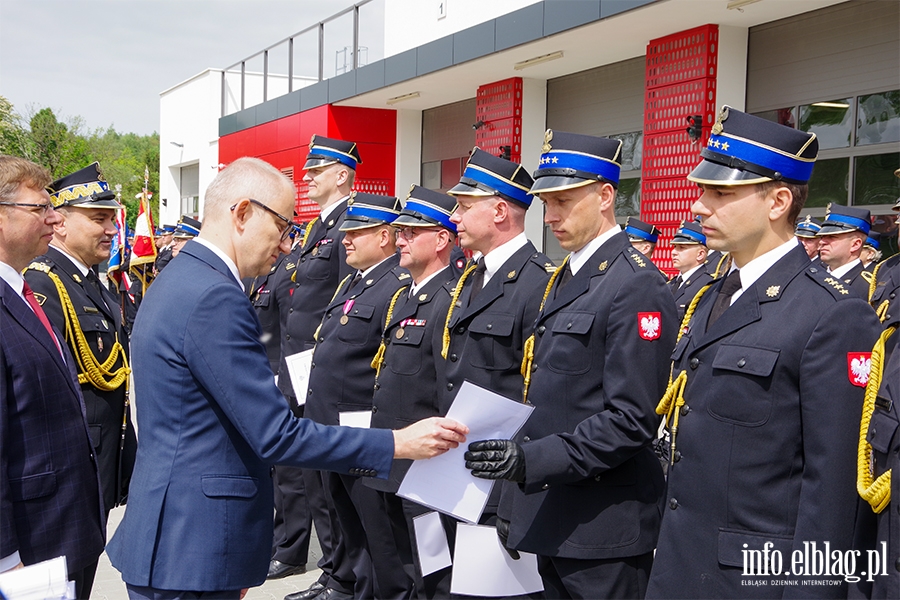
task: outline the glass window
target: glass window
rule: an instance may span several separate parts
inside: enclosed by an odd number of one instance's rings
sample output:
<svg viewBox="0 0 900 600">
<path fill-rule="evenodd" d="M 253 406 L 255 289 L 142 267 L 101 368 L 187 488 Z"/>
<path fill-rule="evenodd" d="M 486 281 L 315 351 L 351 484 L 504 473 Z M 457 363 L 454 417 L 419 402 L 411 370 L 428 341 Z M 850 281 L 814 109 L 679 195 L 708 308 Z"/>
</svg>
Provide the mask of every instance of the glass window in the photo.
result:
<svg viewBox="0 0 900 600">
<path fill-rule="evenodd" d="M 754 113 L 755 116 L 783 125 L 793 128 L 796 128 L 797 121 L 796 114 L 796 107 L 789 107 L 785 108 Z"/>
<path fill-rule="evenodd" d="M 618 188 L 615 203 L 615 213 L 616 217 L 639 216 L 640 212 L 641 186 L 641 178 L 629 178 L 627 179 L 621 179 Z"/>
<path fill-rule="evenodd" d="M 622 134 L 610 135 L 610 139 L 617 139 L 623 141 L 621 152 L 621 169 L 623 172 L 632 171 L 637 171 L 641 170 L 643 131 L 639 131 Z"/>
<path fill-rule="evenodd" d="M 855 158 L 856 165 L 853 202 L 854 205 L 863 205 L 894 204 L 900 194 L 900 179 L 894 176 L 894 172 L 900 165 L 900 156 L 896 152 L 876 155 L 862 156 Z"/>
<path fill-rule="evenodd" d="M 800 106 L 800 130 L 815 133 L 819 141 L 819 148 L 824 149 L 850 147 L 851 138 L 851 98 L 818 102 L 812 104 Z"/>
<path fill-rule="evenodd" d="M 429 189 L 436 190 L 441 189 L 441 161 L 435 161 L 431 162 L 422 163 L 422 187 Z"/>
<path fill-rule="evenodd" d="M 860 96 L 858 100 L 857 135 L 857 145 L 867 145 L 900 141 L 900 90 L 895 90 L 882 93 Z"/>
<path fill-rule="evenodd" d="M 825 207 L 830 203 L 847 205 L 848 189 L 849 167 L 850 162 L 849 158 L 838 158 L 834 159 L 818 160 L 815 164 L 809 186 L 809 195 L 805 207 Z"/>
</svg>

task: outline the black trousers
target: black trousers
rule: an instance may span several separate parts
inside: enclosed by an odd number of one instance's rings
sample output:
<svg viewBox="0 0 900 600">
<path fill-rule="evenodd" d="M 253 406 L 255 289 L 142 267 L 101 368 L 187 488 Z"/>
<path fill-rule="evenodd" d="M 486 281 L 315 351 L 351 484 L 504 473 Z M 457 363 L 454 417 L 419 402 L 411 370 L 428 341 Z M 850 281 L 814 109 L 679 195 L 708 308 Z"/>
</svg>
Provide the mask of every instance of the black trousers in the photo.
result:
<svg viewBox="0 0 900 600">
<path fill-rule="evenodd" d="M 610 559 L 579 559 L 538 556 L 538 568 L 544 584 L 544 597 L 558 599 L 582 598 L 631 599 L 643 599 L 646 594 L 648 581 L 654 554 L 650 552 L 639 556 Z"/>
</svg>

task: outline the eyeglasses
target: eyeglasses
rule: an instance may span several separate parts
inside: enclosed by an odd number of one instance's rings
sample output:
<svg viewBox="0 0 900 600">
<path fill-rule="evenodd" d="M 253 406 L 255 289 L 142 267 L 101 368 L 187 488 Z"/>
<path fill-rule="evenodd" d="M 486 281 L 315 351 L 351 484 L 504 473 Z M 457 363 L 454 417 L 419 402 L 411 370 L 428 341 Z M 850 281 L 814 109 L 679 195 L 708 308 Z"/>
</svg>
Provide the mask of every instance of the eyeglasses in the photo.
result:
<svg viewBox="0 0 900 600">
<path fill-rule="evenodd" d="M 280 242 L 283 242 L 288 239 L 291 233 L 296 227 L 293 221 L 273 210 L 261 202 L 252 198 L 248 198 L 249 202 L 258 206 L 267 212 L 273 215 L 285 224 L 281 232 Z M 237 204 L 235 204 L 229 209 L 232 211 L 236 208 Z"/>
<path fill-rule="evenodd" d="M 41 209 L 41 213 L 46 214 L 56 209 L 55 208 L 52 203 L 46 203 L 42 204 L 32 203 L 4 202 L 0 202 L 0 205 L 9 206 L 30 207 L 37 208 Z"/>
<path fill-rule="evenodd" d="M 418 227 L 398 227 L 396 230 L 398 236 L 402 237 L 408 241 L 413 241 L 419 233 L 428 232 L 440 232 L 440 229 L 436 228 Z"/>
</svg>

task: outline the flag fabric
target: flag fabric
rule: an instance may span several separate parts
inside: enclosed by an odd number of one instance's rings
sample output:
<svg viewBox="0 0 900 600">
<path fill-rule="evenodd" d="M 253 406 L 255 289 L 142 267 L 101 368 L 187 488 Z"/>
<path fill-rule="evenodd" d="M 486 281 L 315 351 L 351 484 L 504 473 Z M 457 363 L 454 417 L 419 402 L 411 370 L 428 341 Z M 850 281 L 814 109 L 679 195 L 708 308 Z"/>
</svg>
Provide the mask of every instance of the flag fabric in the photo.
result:
<svg viewBox="0 0 900 600">
<path fill-rule="evenodd" d="M 151 194 L 148 189 L 149 181 L 149 170 L 145 166 L 144 181 L 144 188 L 139 196 L 140 200 L 139 210 L 135 225 L 135 232 L 130 261 L 130 271 L 141 283 L 143 292 L 145 292 L 150 283 L 152 276 L 152 268 L 157 256 L 154 236 L 155 228 L 153 222 L 149 201 Z"/>
<path fill-rule="evenodd" d="M 121 287 L 123 270 L 123 265 L 126 265 L 127 249 L 128 242 L 127 237 L 126 211 L 124 208 L 117 211 L 116 222 L 116 234 L 112 241 L 107 273 L 108 277 L 116 282 L 117 287 Z"/>
</svg>

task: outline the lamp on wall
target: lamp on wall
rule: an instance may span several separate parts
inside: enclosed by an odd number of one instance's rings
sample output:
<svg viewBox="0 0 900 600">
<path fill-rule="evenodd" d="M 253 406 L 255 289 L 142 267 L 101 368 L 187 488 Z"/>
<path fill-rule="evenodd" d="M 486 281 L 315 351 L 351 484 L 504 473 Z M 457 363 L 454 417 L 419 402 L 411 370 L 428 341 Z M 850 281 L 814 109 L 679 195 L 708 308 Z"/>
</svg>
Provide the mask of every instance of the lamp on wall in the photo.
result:
<svg viewBox="0 0 900 600">
<path fill-rule="evenodd" d="M 562 58 L 564 55 L 563 51 L 558 51 L 549 54 L 543 55 L 526 60 L 515 63 L 513 68 L 516 70 L 522 70 L 535 65 Z"/>
<path fill-rule="evenodd" d="M 183 148 L 185 144 L 177 142 L 173 141 L 168 142 L 176 147 Z"/>
<path fill-rule="evenodd" d="M 743 7 L 747 5 L 755 3 L 761 0 L 729 0 L 726 8 L 729 10 L 738 10 L 739 12 L 743 12 Z"/>
<path fill-rule="evenodd" d="M 414 92 L 402 95 L 393 97 L 386 100 L 386 105 L 393 105 L 405 101 L 421 97 L 420 96 L 420 92 Z"/>
</svg>

